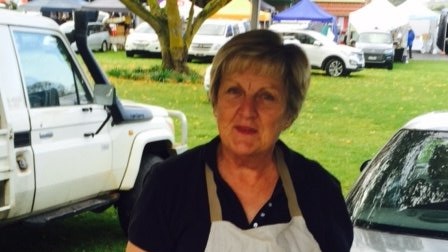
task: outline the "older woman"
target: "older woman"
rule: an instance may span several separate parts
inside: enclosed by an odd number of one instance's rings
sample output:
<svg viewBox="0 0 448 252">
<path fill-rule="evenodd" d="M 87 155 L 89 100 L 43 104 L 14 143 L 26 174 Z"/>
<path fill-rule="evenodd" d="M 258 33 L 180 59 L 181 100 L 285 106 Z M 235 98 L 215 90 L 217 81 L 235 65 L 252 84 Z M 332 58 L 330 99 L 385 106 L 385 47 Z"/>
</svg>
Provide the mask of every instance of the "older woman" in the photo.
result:
<svg viewBox="0 0 448 252">
<path fill-rule="evenodd" d="M 217 123 L 219 135 L 208 143 L 190 150 L 153 168 L 145 183 L 145 187 L 134 210 L 130 225 L 127 251 L 186 251 L 190 252 L 203 251 L 332 251 L 349 251 L 353 237 L 353 231 L 338 181 L 321 167 L 317 162 L 310 160 L 288 148 L 279 138 L 280 133 L 289 127 L 297 117 L 304 100 L 310 81 L 310 67 L 304 52 L 295 45 L 284 45 L 281 38 L 275 33 L 267 30 L 254 30 L 236 36 L 223 46 L 214 58 L 211 76 L 210 98 Z"/>
</svg>

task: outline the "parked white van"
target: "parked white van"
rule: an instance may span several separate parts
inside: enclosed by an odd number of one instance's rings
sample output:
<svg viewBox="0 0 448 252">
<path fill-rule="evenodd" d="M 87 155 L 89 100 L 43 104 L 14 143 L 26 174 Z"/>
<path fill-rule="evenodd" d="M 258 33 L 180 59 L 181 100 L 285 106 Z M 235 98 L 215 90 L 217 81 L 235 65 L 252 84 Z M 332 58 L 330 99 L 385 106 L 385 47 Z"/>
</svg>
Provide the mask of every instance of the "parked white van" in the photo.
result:
<svg viewBox="0 0 448 252">
<path fill-rule="evenodd" d="M 188 54 L 189 56 L 189 60 L 196 58 L 213 58 L 221 47 L 223 45 L 234 36 L 241 33 L 248 31 L 250 28 L 250 23 L 247 21 L 230 20 L 222 19 L 207 19 L 201 26 L 195 35 L 189 48 Z"/>
</svg>

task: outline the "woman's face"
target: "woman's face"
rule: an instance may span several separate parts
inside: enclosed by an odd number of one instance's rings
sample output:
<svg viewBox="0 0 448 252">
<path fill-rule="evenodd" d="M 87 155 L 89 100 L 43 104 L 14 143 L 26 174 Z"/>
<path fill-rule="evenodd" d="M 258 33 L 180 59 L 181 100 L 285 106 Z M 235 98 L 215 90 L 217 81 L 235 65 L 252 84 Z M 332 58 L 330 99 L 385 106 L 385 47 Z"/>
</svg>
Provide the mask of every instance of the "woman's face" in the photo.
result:
<svg viewBox="0 0 448 252">
<path fill-rule="evenodd" d="M 245 71 L 226 75 L 222 78 L 218 92 L 217 102 L 214 108 L 214 113 L 217 119 L 218 128 L 223 147 L 223 150 L 231 152 L 236 155 L 247 156 L 259 154 L 265 154 L 271 152 L 282 130 L 286 129 L 290 124 L 285 115 L 286 107 L 285 93 L 280 76 L 268 76 L 262 75 L 253 71 Z"/>
</svg>

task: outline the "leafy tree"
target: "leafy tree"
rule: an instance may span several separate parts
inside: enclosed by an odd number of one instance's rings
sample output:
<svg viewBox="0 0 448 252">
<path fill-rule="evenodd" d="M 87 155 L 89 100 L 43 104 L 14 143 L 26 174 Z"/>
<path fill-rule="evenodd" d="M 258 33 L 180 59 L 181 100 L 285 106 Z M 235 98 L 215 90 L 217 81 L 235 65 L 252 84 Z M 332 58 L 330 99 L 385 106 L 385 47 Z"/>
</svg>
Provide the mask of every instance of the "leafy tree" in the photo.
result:
<svg viewBox="0 0 448 252">
<path fill-rule="evenodd" d="M 186 20 L 182 20 L 179 12 L 177 0 L 166 0 L 166 6 L 161 8 L 157 0 L 146 0 L 149 9 L 142 5 L 140 0 L 120 0 L 129 10 L 153 27 L 158 36 L 160 42 L 162 59 L 162 68 L 169 69 L 182 73 L 188 73 L 189 70 L 187 64 L 188 54 L 188 50 L 194 35 L 204 21 L 232 0 L 211 0 L 207 2 L 201 12 L 194 17 L 194 6 L 197 0 L 192 0 L 192 4 L 188 16 Z"/>
<path fill-rule="evenodd" d="M 0 1 L 0 3 L 3 3 L 4 4 L 6 9 L 17 9 L 17 3 L 13 1 L 9 0 L 3 0 L 5 1 Z"/>
</svg>

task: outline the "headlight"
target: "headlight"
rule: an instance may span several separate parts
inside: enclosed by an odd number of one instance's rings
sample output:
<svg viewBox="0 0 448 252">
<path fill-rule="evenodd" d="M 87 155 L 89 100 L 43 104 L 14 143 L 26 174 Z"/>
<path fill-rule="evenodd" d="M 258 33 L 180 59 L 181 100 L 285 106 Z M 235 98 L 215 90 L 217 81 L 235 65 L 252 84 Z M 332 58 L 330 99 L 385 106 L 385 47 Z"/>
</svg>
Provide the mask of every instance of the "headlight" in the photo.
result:
<svg viewBox="0 0 448 252">
<path fill-rule="evenodd" d="M 394 49 L 387 49 L 384 51 L 384 54 L 390 55 L 388 54 L 394 54 Z"/>
<path fill-rule="evenodd" d="M 222 44 L 214 44 L 212 48 L 214 50 L 219 50 L 221 48 Z"/>
</svg>

